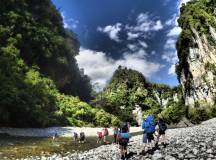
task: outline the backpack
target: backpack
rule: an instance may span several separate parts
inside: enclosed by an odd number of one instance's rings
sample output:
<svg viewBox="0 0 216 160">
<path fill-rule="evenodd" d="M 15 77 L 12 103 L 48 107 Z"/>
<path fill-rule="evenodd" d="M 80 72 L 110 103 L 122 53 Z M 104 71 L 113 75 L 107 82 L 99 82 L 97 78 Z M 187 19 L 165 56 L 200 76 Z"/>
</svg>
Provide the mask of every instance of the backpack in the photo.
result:
<svg viewBox="0 0 216 160">
<path fill-rule="evenodd" d="M 125 144 L 129 142 L 129 138 L 130 136 L 128 132 L 126 133 L 119 133 L 118 136 L 118 142 L 121 144 Z"/>
<path fill-rule="evenodd" d="M 85 139 L 85 135 L 84 132 L 81 132 L 80 135 L 80 139 Z"/>
<path fill-rule="evenodd" d="M 98 138 L 102 138 L 103 136 L 102 132 L 97 132 L 98 136 Z"/>
<path fill-rule="evenodd" d="M 143 121 L 142 125 L 142 129 L 144 129 L 144 132 L 149 133 L 154 133 L 155 131 L 155 123 L 154 116 L 150 115 L 152 116 L 149 116 L 146 118 L 147 119 Z"/>
<path fill-rule="evenodd" d="M 114 135 L 117 135 L 118 133 L 118 128 L 114 128 Z"/>
<path fill-rule="evenodd" d="M 167 127 L 168 126 L 164 123 L 166 122 L 161 121 L 160 123 L 159 121 L 159 129 L 162 131 L 166 131 Z"/>
</svg>

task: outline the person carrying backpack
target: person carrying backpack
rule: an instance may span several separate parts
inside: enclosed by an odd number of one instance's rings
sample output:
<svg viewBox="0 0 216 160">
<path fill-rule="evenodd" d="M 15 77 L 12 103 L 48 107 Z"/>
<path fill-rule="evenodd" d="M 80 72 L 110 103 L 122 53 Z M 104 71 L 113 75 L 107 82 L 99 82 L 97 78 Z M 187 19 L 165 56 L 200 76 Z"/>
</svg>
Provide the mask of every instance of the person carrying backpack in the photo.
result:
<svg viewBox="0 0 216 160">
<path fill-rule="evenodd" d="M 77 132 L 75 132 L 74 131 L 73 136 L 75 143 L 78 139 L 78 135 Z"/>
<path fill-rule="evenodd" d="M 109 135 L 108 129 L 105 127 L 103 130 L 103 139 L 104 143 L 108 143 L 106 140 L 108 135 Z"/>
<path fill-rule="evenodd" d="M 155 119 L 153 115 L 149 115 L 144 121 L 143 119 L 142 126 L 143 131 L 144 129 L 143 136 L 143 145 L 144 143 L 143 149 L 145 153 L 147 151 L 146 148 L 148 149 L 149 146 L 151 149 L 155 146 L 154 145 L 152 141 L 154 140 L 155 127 L 156 127 L 155 123 Z"/>
<path fill-rule="evenodd" d="M 158 127 L 158 133 L 155 145 L 157 148 L 160 137 L 162 137 L 162 140 L 161 141 L 164 146 L 166 145 L 165 142 L 165 132 L 167 128 L 167 126 L 163 119 L 159 118 L 158 119 L 157 123 Z"/>
<path fill-rule="evenodd" d="M 80 134 L 79 144 L 80 143 L 84 143 L 86 139 L 85 138 L 85 133 L 81 131 Z"/>
<path fill-rule="evenodd" d="M 113 130 L 114 143 L 117 143 L 117 136 L 119 132 L 118 126 L 117 128 L 116 126 Z"/>
<path fill-rule="evenodd" d="M 126 159 L 127 153 L 127 147 L 130 137 L 130 135 L 128 131 L 128 127 L 126 123 L 124 124 L 126 125 L 123 124 L 120 129 L 120 132 L 119 132 L 117 137 L 121 154 L 121 159 Z"/>
<path fill-rule="evenodd" d="M 101 143 L 103 139 L 103 133 L 101 132 L 97 132 L 98 137 L 97 142 L 98 144 L 100 142 Z"/>
</svg>

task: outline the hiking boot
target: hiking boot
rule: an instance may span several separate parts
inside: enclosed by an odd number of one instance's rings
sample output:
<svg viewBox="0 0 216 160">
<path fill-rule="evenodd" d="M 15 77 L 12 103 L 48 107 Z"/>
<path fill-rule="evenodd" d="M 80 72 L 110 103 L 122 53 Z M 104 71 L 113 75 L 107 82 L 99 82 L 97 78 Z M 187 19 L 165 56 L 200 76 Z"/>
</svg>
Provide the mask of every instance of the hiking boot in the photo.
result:
<svg viewBox="0 0 216 160">
<path fill-rule="evenodd" d="M 158 148 L 158 143 L 159 142 L 155 143 L 155 148 Z"/>
<path fill-rule="evenodd" d="M 122 154 L 121 159 L 123 159 L 124 160 L 125 158 Z"/>
<path fill-rule="evenodd" d="M 165 149 L 168 144 L 166 143 L 162 143 L 162 144 Z"/>
</svg>

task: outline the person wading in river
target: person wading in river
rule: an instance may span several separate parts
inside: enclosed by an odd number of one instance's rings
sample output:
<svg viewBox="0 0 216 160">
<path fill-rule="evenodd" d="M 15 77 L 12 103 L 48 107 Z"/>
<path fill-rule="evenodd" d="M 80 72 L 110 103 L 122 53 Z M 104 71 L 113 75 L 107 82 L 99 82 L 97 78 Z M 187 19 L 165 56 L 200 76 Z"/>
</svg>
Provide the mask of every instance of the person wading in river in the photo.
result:
<svg viewBox="0 0 216 160">
<path fill-rule="evenodd" d="M 80 143 L 84 143 L 86 139 L 85 137 L 85 133 L 81 131 L 80 133 L 79 142 Z"/>
</svg>

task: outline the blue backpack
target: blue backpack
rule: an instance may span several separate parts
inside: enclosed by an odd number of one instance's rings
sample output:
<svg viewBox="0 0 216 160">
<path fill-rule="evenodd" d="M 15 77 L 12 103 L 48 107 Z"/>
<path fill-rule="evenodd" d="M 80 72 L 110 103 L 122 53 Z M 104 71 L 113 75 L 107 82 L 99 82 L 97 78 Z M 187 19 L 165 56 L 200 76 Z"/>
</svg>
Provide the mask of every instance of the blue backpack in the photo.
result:
<svg viewBox="0 0 216 160">
<path fill-rule="evenodd" d="M 144 132 L 147 133 L 154 133 L 155 131 L 155 125 L 156 127 L 155 123 L 154 116 L 151 115 L 149 116 L 143 121 L 142 125 L 142 129 L 144 129 Z"/>
<path fill-rule="evenodd" d="M 119 133 L 118 136 L 118 141 L 120 144 L 124 144 L 128 143 L 130 138 L 130 134 L 128 132 L 126 133 Z"/>
</svg>

